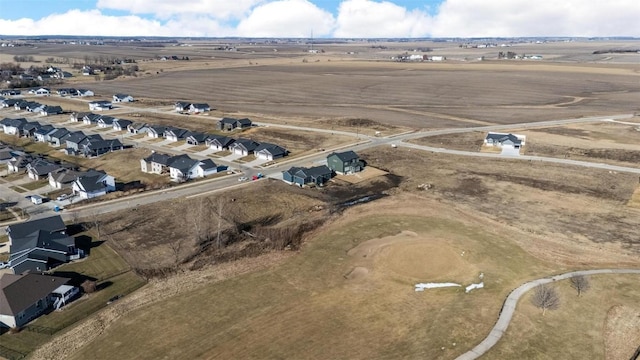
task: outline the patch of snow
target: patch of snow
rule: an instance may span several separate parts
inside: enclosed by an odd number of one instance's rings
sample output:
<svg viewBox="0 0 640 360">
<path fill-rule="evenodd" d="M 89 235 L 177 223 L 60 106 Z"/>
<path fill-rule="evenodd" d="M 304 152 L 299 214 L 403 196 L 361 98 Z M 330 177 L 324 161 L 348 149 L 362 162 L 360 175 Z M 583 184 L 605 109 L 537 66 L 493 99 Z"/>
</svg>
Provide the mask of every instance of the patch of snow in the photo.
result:
<svg viewBox="0 0 640 360">
<path fill-rule="evenodd" d="M 468 293 L 473 290 L 476 289 L 483 288 L 484 286 L 484 282 L 480 282 L 480 283 L 470 285 L 465 288 L 465 292 Z"/>
<path fill-rule="evenodd" d="M 455 283 L 419 283 L 415 285 L 415 291 L 418 292 L 424 291 L 426 289 L 438 288 L 449 287 L 459 287 L 462 285 Z"/>
</svg>

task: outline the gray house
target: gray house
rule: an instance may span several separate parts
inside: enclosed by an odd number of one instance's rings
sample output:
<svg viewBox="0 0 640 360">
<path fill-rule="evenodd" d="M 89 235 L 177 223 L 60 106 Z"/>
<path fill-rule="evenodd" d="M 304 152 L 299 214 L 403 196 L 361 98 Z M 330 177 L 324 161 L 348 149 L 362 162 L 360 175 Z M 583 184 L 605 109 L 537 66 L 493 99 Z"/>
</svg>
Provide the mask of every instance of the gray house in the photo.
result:
<svg viewBox="0 0 640 360">
<path fill-rule="evenodd" d="M 310 168 L 300 167 L 293 167 L 283 172 L 283 180 L 290 184 L 295 184 L 301 187 L 308 184 L 314 184 L 318 186 L 321 186 L 331 179 L 333 172 L 329 167 L 324 165 Z"/>
<path fill-rule="evenodd" d="M 69 291 L 67 288 L 74 288 L 66 285 L 71 280 L 68 278 L 28 273 L 23 275 L 5 274 L 0 277 L 0 326 L 11 328 L 17 328 L 23 326 L 36 318 L 51 308 L 56 308 L 60 306 L 60 301 L 67 301 L 70 299 L 64 299 L 64 295 Z M 59 292 L 63 294 L 63 297 L 58 296 Z"/>
<path fill-rule="evenodd" d="M 339 174 L 348 174 L 362 171 L 364 167 L 364 163 L 355 152 L 351 151 L 347 151 L 338 153 L 334 152 L 327 157 L 327 163 L 329 168 L 333 171 Z"/>
<path fill-rule="evenodd" d="M 58 128 L 53 132 L 48 135 L 48 141 L 50 145 L 57 147 L 59 147 L 66 143 L 66 138 L 69 136 L 70 132 L 65 128 Z"/>
<path fill-rule="evenodd" d="M 231 130 L 239 129 L 248 128 L 252 126 L 251 120 L 247 118 L 240 119 L 230 118 L 225 117 L 218 121 L 217 125 L 217 129 L 220 130 L 233 131 Z"/>
</svg>

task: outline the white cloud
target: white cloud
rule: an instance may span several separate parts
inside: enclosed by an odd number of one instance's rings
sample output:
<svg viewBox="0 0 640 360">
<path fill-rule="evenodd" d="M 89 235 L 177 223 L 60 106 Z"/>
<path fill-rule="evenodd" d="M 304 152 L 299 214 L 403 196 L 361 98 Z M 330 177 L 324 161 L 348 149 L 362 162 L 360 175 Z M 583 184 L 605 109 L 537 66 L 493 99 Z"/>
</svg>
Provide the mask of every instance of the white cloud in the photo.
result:
<svg viewBox="0 0 640 360">
<path fill-rule="evenodd" d="M 231 30 L 225 28 L 212 19 L 206 18 L 184 18 L 163 23 L 157 20 L 150 20 L 133 15 L 125 16 L 108 16 L 103 14 L 98 10 L 83 11 L 77 10 L 71 10 L 62 14 L 54 14 L 38 20 L 25 18 L 11 21 L 0 19 L 0 34 L 13 35 L 83 35 L 106 36 L 225 36 L 230 34 Z"/>
<path fill-rule="evenodd" d="M 357 37 L 373 38 L 374 37 L 423 37 L 429 34 L 431 19 L 426 11 L 416 10 L 409 10 L 405 8 L 388 1 L 381 2 L 369 0 L 345 0 L 340 4 L 337 19 L 337 26 L 334 36 L 350 38 Z"/>
<path fill-rule="evenodd" d="M 266 0 L 183 0 L 179 1 L 173 0 L 98 0 L 97 7 L 103 9 L 108 9 L 126 11 L 135 14 L 151 14 L 164 19 L 183 14 L 188 14 L 204 16 L 216 19 L 223 19 L 225 20 L 242 18 L 255 6 Z"/>
<path fill-rule="evenodd" d="M 433 24 L 432 37 L 494 37 L 529 36 L 640 36 L 640 24 L 637 20 L 640 9 L 640 3 L 636 0 L 593 0 L 589 1 L 579 0 L 540 0 L 536 1 L 526 0 L 493 1 L 483 0 L 446 0 L 440 7 Z"/>
<path fill-rule="evenodd" d="M 334 17 L 328 12 L 319 8 L 308 0 L 280 0 L 261 5 L 255 8 L 248 17 L 242 20 L 237 27 L 237 31 L 238 36 L 254 37 L 309 37 L 312 30 L 315 36 L 330 36 L 334 25 Z"/>
<path fill-rule="evenodd" d="M 640 36 L 640 22 L 636 19 L 640 13 L 640 2 L 636 0 L 508 0 L 446 0 L 436 9 L 419 8 L 411 9 L 395 4 L 400 0 L 342 0 L 335 15 L 316 6 L 321 0 L 155 0 L 97 0 L 98 9 L 121 10 L 132 15 L 110 16 L 97 9 L 88 11 L 72 10 L 38 19 L 0 20 L 0 34 L 13 35 L 48 35 L 159 36 L 209 36 L 213 37 L 234 36 L 257 37 L 308 37 L 312 31 L 318 37 L 457 37 L 566 36 Z"/>
</svg>

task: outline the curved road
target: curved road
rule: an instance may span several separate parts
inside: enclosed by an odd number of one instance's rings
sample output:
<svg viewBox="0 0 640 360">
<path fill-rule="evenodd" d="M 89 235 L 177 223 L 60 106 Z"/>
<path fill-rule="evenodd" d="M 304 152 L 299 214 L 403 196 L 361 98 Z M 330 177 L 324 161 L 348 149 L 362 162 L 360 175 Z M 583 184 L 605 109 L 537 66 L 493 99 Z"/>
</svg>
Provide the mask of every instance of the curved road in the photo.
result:
<svg viewBox="0 0 640 360">
<path fill-rule="evenodd" d="M 467 360 L 476 359 L 484 354 L 489 350 L 500 340 L 507 328 L 515 311 L 519 299 L 531 289 L 540 285 L 551 283 L 555 281 L 567 279 L 579 275 L 614 274 L 640 274 L 640 269 L 598 269 L 590 270 L 576 271 L 530 281 L 513 290 L 506 299 L 502 307 L 498 320 L 486 338 L 479 344 L 469 351 L 456 358 L 456 360 Z"/>
</svg>

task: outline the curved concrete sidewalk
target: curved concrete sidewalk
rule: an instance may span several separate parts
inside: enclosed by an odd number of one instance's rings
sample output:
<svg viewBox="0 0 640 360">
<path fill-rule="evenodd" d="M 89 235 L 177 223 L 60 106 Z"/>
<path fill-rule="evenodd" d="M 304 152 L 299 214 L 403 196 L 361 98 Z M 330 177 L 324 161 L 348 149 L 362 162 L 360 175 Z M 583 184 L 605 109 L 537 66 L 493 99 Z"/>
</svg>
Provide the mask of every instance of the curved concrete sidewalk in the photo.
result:
<svg viewBox="0 0 640 360">
<path fill-rule="evenodd" d="M 476 359 L 481 356 L 495 345 L 500 340 L 507 328 L 515 311 L 519 299 L 531 289 L 538 286 L 556 281 L 570 278 L 579 275 L 614 274 L 640 274 L 640 269 L 599 269 L 595 270 L 590 270 L 576 271 L 539 279 L 528 282 L 513 290 L 506 299 L 501 310 L 498 320 L 489 334 L 482 342 L 469 351 L 456 358 L 458 360 L 467 360 Z"/>
</svg>

